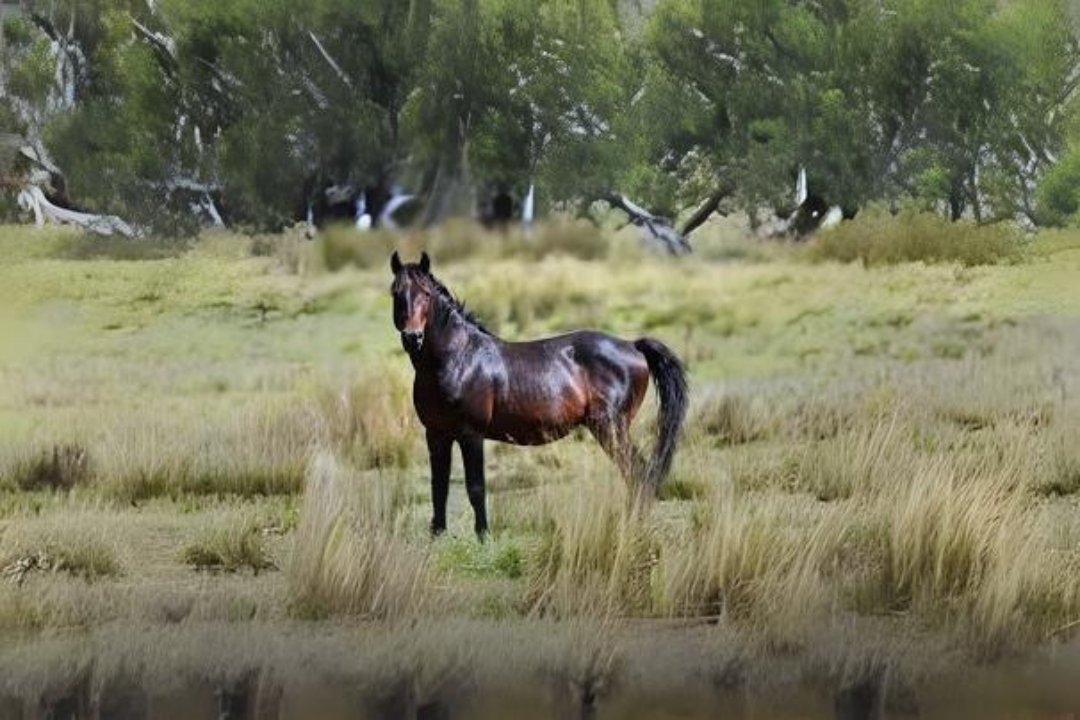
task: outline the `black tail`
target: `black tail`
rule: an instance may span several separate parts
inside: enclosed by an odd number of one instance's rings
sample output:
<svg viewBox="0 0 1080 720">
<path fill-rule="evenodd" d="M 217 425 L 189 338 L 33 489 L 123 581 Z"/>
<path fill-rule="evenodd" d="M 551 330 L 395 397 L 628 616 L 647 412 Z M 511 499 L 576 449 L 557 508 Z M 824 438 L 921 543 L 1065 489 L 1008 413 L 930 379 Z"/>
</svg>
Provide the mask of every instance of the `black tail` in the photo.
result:
<svg viewBox="0 0 1080 720">
<path fill-rule="evenodd" d="M 687 412 L 688 394 L 685 372 L 681 362 L 668 347 L 655 339 L 643 338 L 634 343 L 636 348 L 644 354 L 652 377 L 655 383 L 660 402 L 657 442 L 647 469 L 646 479 L 657 491 L 670 470 L 682 426 Z"/>
</svg>

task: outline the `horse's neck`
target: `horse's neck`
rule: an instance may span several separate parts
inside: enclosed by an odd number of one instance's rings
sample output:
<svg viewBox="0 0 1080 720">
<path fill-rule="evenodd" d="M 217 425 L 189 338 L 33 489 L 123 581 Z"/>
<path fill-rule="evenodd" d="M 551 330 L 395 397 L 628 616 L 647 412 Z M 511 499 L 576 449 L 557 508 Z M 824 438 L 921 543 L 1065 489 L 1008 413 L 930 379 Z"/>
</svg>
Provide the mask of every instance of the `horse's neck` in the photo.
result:
<svg viewBox="0 0 1080 720">
<path fill-rule="evenodd" d="M 433 359 L 438 360 L 443 357 L 455 354 L 461 350 L 469 341 L 472 336 L 481 332 L 464 318 L 457 309 L 451 306 L 440 306 L 435 308 L 434 318 L 425 334 L 426 338 L 425 342 L 429 343 Z M 440 297 L 437 302 L 444 303 L 449 302 Z"/>
</svg>

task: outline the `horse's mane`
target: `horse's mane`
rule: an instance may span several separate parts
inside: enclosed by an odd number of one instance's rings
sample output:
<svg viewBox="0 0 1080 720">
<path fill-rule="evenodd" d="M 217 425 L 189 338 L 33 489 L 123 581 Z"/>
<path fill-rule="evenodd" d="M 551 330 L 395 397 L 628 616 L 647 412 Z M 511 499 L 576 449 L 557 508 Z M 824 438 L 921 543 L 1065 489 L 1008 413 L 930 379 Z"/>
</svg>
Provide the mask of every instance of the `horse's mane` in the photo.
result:
<svg viewBox="0 0 1080 720">
<path fill-rule="evenodd" d="M 491 331 L 487 329 L 471 310 L 466 307 L 464 303 L 456 298 L 447 287 L 440 282 L 433 274 L 427 273 L 427 279 L 442 301 L 441 308 L 445 311 L 454 313 L 468 324 L 486 335 L 494 335 Z"/>
</svg>

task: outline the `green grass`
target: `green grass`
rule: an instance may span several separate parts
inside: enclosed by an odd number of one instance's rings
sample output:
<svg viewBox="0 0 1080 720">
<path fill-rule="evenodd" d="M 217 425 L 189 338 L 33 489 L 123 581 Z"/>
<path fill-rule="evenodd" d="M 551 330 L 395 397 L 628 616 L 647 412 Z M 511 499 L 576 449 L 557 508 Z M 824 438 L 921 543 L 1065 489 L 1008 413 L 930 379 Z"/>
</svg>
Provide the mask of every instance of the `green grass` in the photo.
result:
<svg viewBox="0 0 1080 720">
<path fill-rule="evenodd" d="M 102 242 L 59 231 L 0 230 L 0 560 L 6 565 L 42 554 L 64 572 L 28 570 L 20 587 L 0 590 L 0 627 L 93 626 L 118 620 L 346 618 L 413 621 L 424 617 L 670 620 L 706 616 L 770 649 L 797 650 L 844 617 L 886 618 L 889 633 L 928 632 L 981 658 L 1032 646 L 1080 614 L 1076 496 L 1080 491 L 1079 393 L 1080 243 L 1068 232 L 1036 237 L 1018 253 L 1005 231 L 869 216 L 805 250 L 732 236 L 730 226 L 703 228 L 698 256 L 676 261 L 637 247 L 633 232 L 607 233 L 579 224 L 543 226 L 532 236 L 488 234 L 464 223 L 403 239 L 338 231 L 312 242 L 291 234 L 253 238 L 217 233 L 186 243 Z M 426 451 L 410 398 L 412 371 L 390 323 L 388 251 L 396 242 L 408 258 L 427 246 L 439 277 L 493 329 L 512 340 L 592 326 L 628 337 L 658 336 L 688 362 L 692 386 L 691 414 L 671 480 L 647 512 L 633 511 L 617 474 L 587 434 L 541 449 L 488 446 L 490 543 L 476 544 L 456 458 L 448 536 L 433 542 L 427 535 L 429 493 Z M 655 406 L 651 394 L 634 434 L 647 443 Z"/>
</svg>

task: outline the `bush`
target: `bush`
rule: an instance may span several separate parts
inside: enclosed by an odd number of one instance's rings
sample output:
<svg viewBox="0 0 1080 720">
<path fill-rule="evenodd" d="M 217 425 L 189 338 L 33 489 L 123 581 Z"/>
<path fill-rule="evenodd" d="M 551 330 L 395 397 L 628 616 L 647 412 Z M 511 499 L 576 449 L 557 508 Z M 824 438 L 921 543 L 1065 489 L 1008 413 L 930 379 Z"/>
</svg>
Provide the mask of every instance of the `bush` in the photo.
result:
<svg viewBox="0 0 1080 720">
<path fill-rule="evenodd" d="M 858 260 L 867 266 L 919 261 L 929 263 L 947 262 L 970 266 L 994 264 L 1019 260 L 1023 243 L 1019 231 L 1005 224 L 979 225 L 965 221 L 951 222 L 935 214 L 907 212 L 895 217 L 884 211 L 870 211 L 851 221 L 820 233 L 808 247 L 808 255 L 812 260 L 850 262 Z"/>
<path fill-rule="evenodd" d="M 1048 171 L 1037 188 L 1037 216 L 1039 224 L 1053 226 L 1065 226 L 1075 220 L 1077 211 L 1080 210 L 1080 149 L 1073 149 L 1056 165 Z"/>
</svg>

